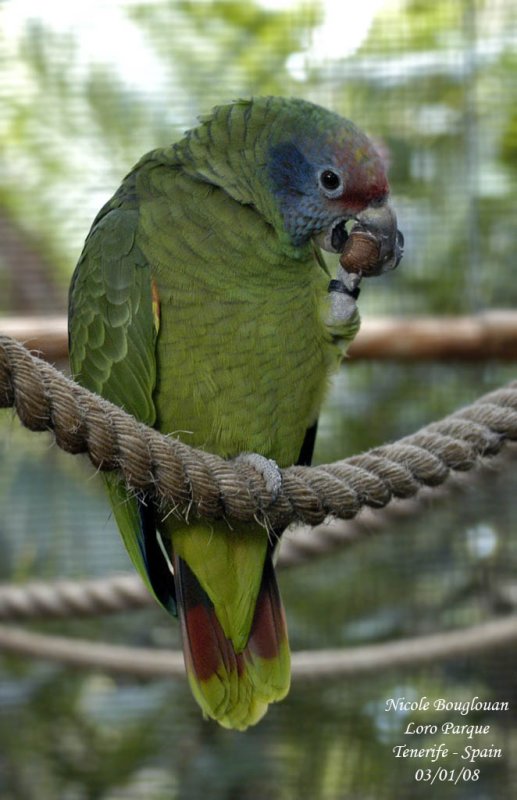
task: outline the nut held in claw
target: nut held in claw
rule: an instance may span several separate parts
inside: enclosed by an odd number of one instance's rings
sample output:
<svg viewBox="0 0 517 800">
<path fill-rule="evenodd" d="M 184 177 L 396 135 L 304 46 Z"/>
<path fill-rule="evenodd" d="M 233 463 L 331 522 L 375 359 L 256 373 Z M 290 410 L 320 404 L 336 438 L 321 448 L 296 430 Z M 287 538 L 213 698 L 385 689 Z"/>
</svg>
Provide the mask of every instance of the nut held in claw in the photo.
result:
<svg viewBox="0 0 517 800">
<path fill-rule="evenodd" d="M 380 242 L 373 234 L 368 231 L 356 228 L 351 231 L 340 258 L 340 263 L 344 270 L 349 273 L 362 273 L 366 275 L 378 272 L 380 256 Z"/>
</svg>

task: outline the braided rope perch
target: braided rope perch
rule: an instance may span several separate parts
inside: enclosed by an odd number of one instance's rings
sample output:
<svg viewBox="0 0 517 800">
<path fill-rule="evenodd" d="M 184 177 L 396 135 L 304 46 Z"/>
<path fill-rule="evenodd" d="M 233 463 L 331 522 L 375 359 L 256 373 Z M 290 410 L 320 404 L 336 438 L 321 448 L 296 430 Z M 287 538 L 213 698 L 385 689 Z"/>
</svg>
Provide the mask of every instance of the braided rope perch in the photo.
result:
<svg viewBox="0 0 517 800">
<path fill-rule="evenodd" d="M 50 620 L 87 617 L 117 613 L 136 609 L 156 606 L 156 602 L 137 574 L 113 575 L 103 578 L 77 580 L 35 581 L 19 584 L 0 583 L 0 620 L 18 620 L 39 619 Z"/>
<path fill-rule="evenodd" d="M 467 628 L 342 649 L 328 649 L 317 651 L 299 651 L 292 654 L 292 674 L 295 679 L 311 680 L 324 678 L 331 679 L 377 673 L 390 669 L 413 668 L 439 662 L 513 647 L 517 641 L 517 615 L 513 614 L 501 618 L 480 623 Z M 97 643 L 82 639 L 28 632 L 19 628 L 0 625 L 0 648 L 15 654 L 41 658 L 78 668 L 101 669 L 110 672 L 142 678 L 185 678 L 185 671 L 182 653 L 178 651 Z"/>
<path fill-rule="evenodd" d="M 466 471 L 476 466 L 480 458 L 498 454 L 506 440 L 517 440 L 517 381 L 486 395 L 473 404 L 398 441 L 334 463 L 315 467 L 291 467 L 282 470 L 282 487 L 276 499 L 270 496 L 262 476 L 246 461 L 226 461 L 215 455 L 195 449 L 142 424 L 116 406 L 84 389 L 45 362 L 31 355 L 19 342 L 0 335 L 0 407 L 14 407 L 22 423 L 33 431 L 52 430 L 58 446 L 73 454 L 88 452 L 92 463 L 101 471 L 119 470 L 131 490 L 151 493 L 164 512 L 173 511 L 184 516 L 195 515 L 212 519 L 223 517 L 238 521 L 264 520 L 274 528 L 283 528 L 294 522 L 317 525 L 330 516 L 351 519 L 364 507 L 382 508 L 394 498 L 411 498 L 424 486 L 434 487 L 443 483 L 452 471 Z"/>
<path fill-rule="evenodd" d="M 34 580 L 18 584 L 0 582 L 0 621 L 53 620 L 112 614 L 156 606 L 156 602 L 135 572 L 128 574 L 114 574 L 99 578 Z M 292 527 L 282 536 L 282 544 L 276 563 L 277 567 L 288 568 L 314 562 L 314 558 L 323 557 L 390 529 L 402 530 L 404 522 L 428 513 L 431 501 L 435 505 L 437 500 L 457 498 L 496 475 L 489 460 L 473 473 L 455 473 L 443 487 L 422 489 L 417 497 L 390 503 L 385 509 L 364 509 L 356 519 L 346 521 L 332 520 L 315 527 L 301 526 Z M 517 445 L 508 447 L 505 457 L 501 455 L 497 461 L 502 467 L 514 471 L 517 461 Z M 512 604 L 517 605 L 517 599 Z"/>
<path fill-rule="evenodd" d="M 315 526 L 330 516 L 351 520 L 363 507 L 383 508 L 394 498 L 413 498 L 421 488 L 443 484 L 452 472 L 468 471 L 479 464 L 481 458 L 498 454 L 506 441 L 517 441 L 517 382 L 482 397 L 477 402 L 393 444 L 377 448 L 362 455 L 314 468 L 294 467 L 282 470 L 283 485 L 278 498 L 271 499 L 261 476 L 244 462 L 226 462 L 218 457 L 192 448 L 142 425 L 118 408 L 75 384 L 51 366 L 32 355 L 15 340 L 0 335 L 0 407 L 14 407 L 24 425 L 34 431 L 53 430 L 57 444 L 68 453 L 88 453 L 93 464 L 100 470 L 119 470 L 132 490 L 151 492 L 165 511 L 172 510 L 185 515 L 194 513 L 208 518 L 226 517 L 244 521 L 260 518 L 279 528 L 296 521 Z M 460 630 L 375 645 L 293 655 L 293 676 L 306 679 L 361 674 L 387 668 L 412 666 L 508 646 L 517 640 L 516 615 Z M 82 667 L 94 667 L 146 677 L 184 674 L 181 653 L 118 647 L 37 634 L 0 626 L 0 648 L 21 654 L 32 655 Z M 150 597 L 134 579 L 122 576 L 91 583 L 87 593 L 70 581 L 59 581 L 59 588 L 33 584 L 29 594 L 21 587 L 12 587 L 6 595 L 5 609 L 0 606 L 0 618 L 25 618 L 34 615 L 35 606 L 48 617 L 92 614 L 92 607 L 101 613 L 148 605 Z M 314 552 L 307 541 L 304 549 Z"/>
</svg>

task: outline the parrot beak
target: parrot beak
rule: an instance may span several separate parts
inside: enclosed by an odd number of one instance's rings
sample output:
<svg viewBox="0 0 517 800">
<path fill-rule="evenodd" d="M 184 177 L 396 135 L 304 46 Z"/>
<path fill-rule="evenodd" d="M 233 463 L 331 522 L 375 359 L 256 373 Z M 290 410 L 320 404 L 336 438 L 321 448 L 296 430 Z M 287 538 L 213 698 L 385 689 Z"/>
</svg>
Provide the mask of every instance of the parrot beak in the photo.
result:
<svg viewBox="0 0 517 800">
<path fill-rule="evenodd" d="M 376 242 L 378 249 L 377 262 L 373 264 L 363 273 L 365 277 L 371 275 L 378 275 L 396 268 L 403 256 L 404 244 L 404 236 L 397 227 L 397 220 L 395 212 L 391 205 L 386 201 L 380 206 L 370 206 L 356 216 L 357 223 L 350 233 L 350 239 L 355 234 L 362 233 L 370 237 Z"/>
<path fill-rule="evenodd" d="M 341 264 L 346 271 L 360 273 L 365 277 L 378 275 L 394 269 L 399 263 L 403 255 L 404 237 L 398 228 L 396 215 L 391 205 L 385 200 L 381 205 L 371 205 L 359 213 L 347 218 L 342 218 L 333 224 L 332 228 L 315 237 L 318 245 L 327 251 L 341 254 Z M 346 224 L 353 220 L 354 224 L 351 228 Z"/>
</svg>

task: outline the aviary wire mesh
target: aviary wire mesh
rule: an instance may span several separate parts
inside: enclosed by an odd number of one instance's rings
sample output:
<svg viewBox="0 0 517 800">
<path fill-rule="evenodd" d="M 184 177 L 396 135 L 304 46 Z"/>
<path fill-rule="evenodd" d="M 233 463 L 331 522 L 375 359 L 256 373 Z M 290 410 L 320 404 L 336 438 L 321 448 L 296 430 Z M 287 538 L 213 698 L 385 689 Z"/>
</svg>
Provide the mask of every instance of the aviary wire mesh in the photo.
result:
<svg viewBox="0 0 517 800">
<path fill-rule="evenodd" d="M 465 313 L 515 305 L 515 219 L 517 215 L 517 9 L 511 0 L 292 3 L 208 1 L 131 2 L 127 0 L 64 4 L 5 1 L 1 4 L 0 314 L 65 314 L 67 284 L 94 215 L 143 152 L 174 140 L 213 104 L 252 94 L 298 95 L 335 109 L 370 133 L 389 162 L 393 199 L 408 247 L 397 272 L 365 283 L 360 299 L 362 315 Z M 244 737 L 203 722 L 184 682 L 140 682 L 3 657 L 0 668 L 0 794 L 8 798 L 213 798 L 344 799 L 360 798 L 512 798 L 517 784 L 514 653 L 509 649 L 398 674 L 387 672 L 370 679 L 294 685 L 290 696 Z M 515 472 L 510 464 L 450 503 L 429 503 L 421 515 L 335 556 L 280 575 L 293 649 L 350 646 L 466 626 L 515 609 Z M 3 582 L 104 575 L 131 569 L 99 482 L 84 460 L 62 455 L 45 437 L 22 432 L 8 411 L 0 419 L 0 578 Z M 321 420 L 316 461 L 331 461 L 402 436 L 515 377 L 514 365 L 495 362 L 405 364 L 374 361 L 347 363 L 334 382 Z M 458 784 L 415 782 L 415 771 L 430 761 L 395 758 L 392 747 L 417 738 L 403 735 L 408 718 L 384 712 L 387 698 L 424 696 L 462 700 L 475 696 L 510 702 L 508 713 L 472 713 L 457 721 L 490 725 L 489 735 L 475 738 L 474 746 L 501 748 L 503 757 L 478 760 L 479 779 Z M 178 631 L 158 608 L 109 618 L 38 624 L 40 630 L 138 645 L 179 646 Z M 428 747 L 445 737 L 419 736 L 417 746 Z M 422 715 L 419 722 L 440 724 L 450 716 Z M 444 764 L 449 770 L 464 763 L 452 757 Z M 454 750 L 474 743 L 459 737 Z"/>
</svg>

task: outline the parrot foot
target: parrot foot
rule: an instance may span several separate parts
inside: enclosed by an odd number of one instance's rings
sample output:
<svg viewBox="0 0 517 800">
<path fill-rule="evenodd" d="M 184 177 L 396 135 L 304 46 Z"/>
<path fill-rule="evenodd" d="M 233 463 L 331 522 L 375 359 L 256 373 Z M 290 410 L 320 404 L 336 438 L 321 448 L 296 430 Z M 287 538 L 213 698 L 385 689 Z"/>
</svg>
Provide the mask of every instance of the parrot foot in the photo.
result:
<svg viewBox="0 0 517 800">
<path fill-rule="evenodd" d="M 359 285 L 362 277 L 356 273 L 348 273 L 340 266 L 336 280 L 330 280 L 328 290 L 330 303 L 326 323 L 329 327 L 344 325 L 353 318 L 357 311 L 356 301 L 359 295 L 360 291 Z"/>
<path fill-rule="evenodd" d="M 266 490 L 270 497 L 270 504 L 273 504 L 277 499 L 282 487 L 282 477 L 280 469 L 275 461 L 265 457 L 256 453 L 242 453 L 234 459 L 234 462 L 247 464 L 253 468 L 261 476 L 264 481 Z"/>
</svg>

